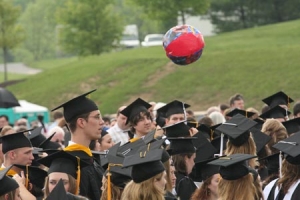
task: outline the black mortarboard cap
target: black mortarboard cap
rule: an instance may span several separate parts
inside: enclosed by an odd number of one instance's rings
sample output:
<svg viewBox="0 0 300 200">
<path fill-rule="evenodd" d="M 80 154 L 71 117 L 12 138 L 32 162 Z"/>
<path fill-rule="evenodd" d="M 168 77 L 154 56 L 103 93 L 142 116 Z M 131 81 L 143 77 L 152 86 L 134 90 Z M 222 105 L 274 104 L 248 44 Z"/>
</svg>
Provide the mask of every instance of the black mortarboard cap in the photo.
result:
<svg viewBox="0 0 300 200">
<path fill-rule="evenodd" d="M 290 137 L 280 141 L 274 145 L 273 146 L 273 147 L 286 154 L 287 154 L 286 159 L 289 163 L 296 165 L 300 165 L 300 134 L 295 134 L 291 136 Z"/>
<path fill-rule="evenodd" d="M 252 117 L 255 113 L 256 115 L 256 113 L 244 110 L 243 110 L 236 108 L 234 109 L 225 115 L 231 117 L 232 117 L 236 115 L 236 114 L 240 114 L 248 118 Z"/>
<path fill-rule="evenodd" d="M 49 168 L 48 170 L 48 174 L 52 173 L 53 172 L 59 172 L 66 173 L 77 179 L 77 174 L 78 166 L 80 163 L 80 168 L 82 168 L 88 166 L 89 164 L 74 156 L 64 151 L 60 151 L 56 152 L 38 160 L 38 162 L 45 166 Z"/>
<path fill-rule="evenodd" d="M 194 145 L 192 140 L 196 140 L 198 138 L 194 137 L 176 137 L 178 138 L 173 137 L 171 138 L 167 138 L 170 142 L 169 148 L 167 151 L 169 154 L 170 155 L 184 154 L 189 153 L 194 153 L 196 152 L 196 148 Z"/>
<path fill-rule="evenodd" d="M 279 118 L 283 118 L 287 116 L 288 115 L 290 115 L 290 112 L 280 106 L 276 106 L 274 107 L 260 115 L 259 117 L 261 117 L 263 119 L 273 118 L 275 119 Z"/>
<path fill-rule="evenodd" d="M 210 140 L 211 140 L 211 134 L 213 134 L 213 131 L 208 126 L 204 124 L 200 124 L 197 128 L 197 129 L 199 132 L 200 133 L 204 135 L 205 137 L 206 138 Z"/>
<path fill-rule="evenodd" d="M 32 166 L 15 165 L 17 164 L 13 165 L 23 170 L 26 178 L 28 174 L 28 176 L 29 182 L 33 184 L 37 187 L 41 189 L 43 189 L 45 181 L 45 178 L 48 176 L 47 171 L 44 170 L 38 167 Z"/>
<path fill-rule="evenodd" d="M 295 101 L 292 99 L 287 95 L 283 92 L 281 91 L 278 92 L 262 100 L 265 103 L 272 108 L 278 105 L 285 105 L 289 106 L 290 102 L 291 103 Z"/>
<path fill-rule="evenodd" d="M 13 179 L 9 177 L 6 175 L 9 170 L 10 170 L 12 166 L 5 168 L 2 170 L 0 170 L 0 186 L 1 184 L 0 191 L 0 196 L 2 196 L 12 191 L 13 191 L 20 187 L 19 186 L 17 182 Z"/>
<path fill-rule="evenodd" d="M 147 112 L 148 110 L 151 106 L 152 105 L 140 98 L 137 98 L 137 99 L 121 111 L 120 113 L 127 117 L 126 124 L 131 121 L 132 118 L 141 112 Z"/>
<path fill-rule="evenodd" d="M 98 108 L 94 101 L 93 101 L 86 97 L 88 95 L 97 90 L 95 89 L 86 93 L 76 97 L 68 101 L 53 109 L 52 110 L 52 111 L 56 110 L 60 108 L 64 108 L 63 114 L 66 121 L 69 122 L 74 118 L 80 115 L 88 113 L 93 111 L 98 110 Z"/>
<path fill-rule="evenodd" d="M 168 161 L 170 157 L 169 153 L 164 149 L 163 148 L 163 144 L 164 144 L 166 139 L 165 138 L 163 139 L 158 139 L 146 144 L 146 145 L 141 147 L 138 151 L 148 151 L 156 149 L 163 149 L 162 159 L 161 160 L 163 163 Z"/>
<path fill-rule="evenodd" d="M 217 137 L 220 136 L 221 136 L 221 132 L 216 129 L 221 125 L 223 124 L 221 123 L 220 123 L 212 126 L 210 126 L 211 134 L 211 138 L 210 139 L 212 140 Z"/>
<path fill-rule="evenodd" d="M 194 159 L 195 163 L 201 162 L 206 160 L 214 156 L 214 154 L 218 153 L 218 151 L 207 139 L 204 135 L 199 132 L 192 137 L 195 137 L 198 139 L 192 140 L 194 147 L 195 145 L 196 151 L 196 158 Z"/>
<path fill-rule="evenodd" d="M 279 174 L 279 170 L 280 168 L 279 163 L 279 159 L 280 153 L 277 153 L 270 155 L 260 159 L 258 161 L 264 160 L 266 161 L 265 163 L 267 164 L 265 164 L 267 168 L 268 172 L 268 176 L 272 175 L 273 174 Z"/>
<path fill-rule="evenodd" d="M 129 182 L 131 179 L 131 167 L 125 168 L 123 168 L 123 164 L 122 166 L 125 157 L 123 155 L 119 155 L 118 153 L 118 149 L 120 145 L 120 143 L 119 143 L 115 145 L 108 150 L 107 158 L 108 164 L 108 168 L 106 172 L 106 175 L 110 175 L 112 177 L 110 177 L 113 184 L 119 187 L 124 188 L 127 182 Z"/>
<path fill-rule="evenodd" d="M 221 144 L 221 136 L 214 138 L 211 142 L 211 143 L 214 147 L 215 148 L 219 151 L 217 152 L 220 152 Z M 223 147 L 222 151 L 223 151 L 225 150 L 227 146 L 225 145 L 227 145 L 228 137 L 224 136 L 223 139 Z"/>
<path fill-rule="evenodd" d="M 257 123 L 254 127 L 260 130 L 261 130 L 263 125 L 265 121 L 260 118 L 257 118 L 252 121 L 258 122 Z"/>
<path fill-rule="evenodd" d="M 46 138 L 42 133 L 42 131 L 43 127 L 38 127 L 29 132 L 27 136 L 31 142 L 33 147 L 39 147 L 40 144 L 45 140 L 46 140 Z"/>
<path fill-rule="evenodd" d="M 287 131 L 288 134 L 290 135 L 299 131 L 300 131 L 300 118 L 296 118 L 283 122 L 282 123 L 285 127 Z"/>
<path fill-rule="evenodd" d="M 187 125 L 191 128 L 197 128 L 198 126 L 198 122 L 194 119 L 193 118 L 191 119 L 188 118 L 187 121 Z"/>
<path fill-rule="evenodd" d="M 255 158 L 256 156 L 248 154 L 232 154 L 232 155 L 221 157 L 218 159 L 208 163 L 209 164 L 221 166 L 219 172 L 222 178 L 226 180 L 236 180 L 250 173 L 250 169 L 246 161 L 250 159 Z"/>
<path fill-rule="evenodd" d="M 27 132 L 31 130 L 27 130 L 25 131 L 24 131 L 16 133 L 5 135 L 1 137 L 2 139 L 2 150 L 4 154 L 11 150 L 12 150 L 25 147 L 32 147 L 32 145 L 30 141 L 24 134 L 24 132 Z"/>
<path fill-rule="evenodd" d="M 52 142 L 51 140 L 56 133 L 55 131 L 51 136 L 44 140 L 38 147 L 41 148 L 46 149 L 44 150 L 49 149 L 56 149 L 54 150 L 61 148 L 60 144 L 59 144 L 56 142 Z"/>
<path fill-rule="evenodd" d="M 177 100 L 175 100 L 158 109 L 157 112 L 162 113 L 164 117 L 168 118 L 169 117 L 174 114 L 184 114 L 185 112 L 184 108 L 185 109 L 190 107 L 190 105 Z"/>
<path fill-rule="evenodd" d="M 165 169 L 163 163 L 161 162 L 162 152 L 163 154 L 163 149 L 153 149 L 155 150 L 137 152 L 136 154 L 129 156 L 125 157 L 123 164 L 123 167 L 128 167 L 132 166 L 132 171 L 131 175 L 134 182 L 136 183 L 140 183 L 151 178 L 152 177 L 164 171 Z"/>
<path fill-rule="evenodd" d="M 145 145 L 144 141 L 142 140 L 144 139 L 139 139 L 133 142 L 130 142 L 126 143 L 123 145 L 119 147 L 118 152 L 123 155 L 125 156 L 129 156 L 134 154 L 138 151 L 141 146 Z"/>
<path fill-rule="evenodd" d="M 260 152 L 271 139 L 271 137 L 262 132 L 254 127 L 250 129 L 250 130 L 252 134 L 253 139 L 256 145 L 256 151 L 257 153 Z"/>
<path fill-rule="evenodd" d="M 116 156 L 119 148 L 120 146 L 120 142 L 116 144 L 111 147 L 107 150 L 106 151 L 106 155 L 102 156 L 101 157 L 101 163 L 102 167 L 108 165 L 109 161 L 109 156 Z"/>
<path fill-rule="evenodd" d="M 45 200 L 68 200 L 69 198 L 67 196 L 66 190 L 65 190 L 63 181 L 62 180 L 61 178 L 60 180 L 50 193 Z"/>
<path fill-rule="evenodd" d="M 218 130 L 227 135 L 228 135 L 229 139 L 232 144 L 236 146 L 240 146 L 244 144 L 248 139 L 250 135 L 249 129 L 256 125 L 256 122 L 247 118 L 240 114 L 234 115 L 231 119 L 224 123 L 216 129 Z"/>
<path fill-rule="evenodd" d="M 204 181 L 209 178 L 215 174 L 218 174 L 219 172 L 220 167 L 217 165 L 210 165 L 206 164 L 208 163 L 214 160 L 219 159 L 217 158 L 213 158 L 213 157 L 211 158 L 206 160 L 198 163 L 194 165 L 197 167 L 197 171 L 201 173 L 200 174 L 202 181 Z"/>
<path fill-rule="evenodd" d="M 144 143 L 147 144 L 151 142 L 156 141 L 155 136 L 155 134 L 156 130 L 153 130 L 151 131 L 144 136 L 143 139 Z"/>
<path fill-rule="evenodd" d="M 190 128 L 187 124 L 186 126 L 186 121 L 180 121 L 180 122 L 170 125 L 163 127 L 164 130 L 165 128 L 165 135 L 168 137 L 189 137 L 190 135 Z"/>
</svg>

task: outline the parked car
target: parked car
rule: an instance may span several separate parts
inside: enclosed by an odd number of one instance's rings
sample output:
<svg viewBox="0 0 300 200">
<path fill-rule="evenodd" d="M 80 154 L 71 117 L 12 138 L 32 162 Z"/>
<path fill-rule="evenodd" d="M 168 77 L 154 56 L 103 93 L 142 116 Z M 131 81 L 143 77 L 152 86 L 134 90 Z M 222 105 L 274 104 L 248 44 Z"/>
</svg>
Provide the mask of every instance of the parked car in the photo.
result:
<svg viewBox="0 0 300 200">
<path fill-rule="evenodd" d="M 163 42 L 163 39 L 164 35 L 162 34 L 149 34 L 145 36 L 144 41 L 140 44 L 144 47 L 155 46 L 162 46 Z"/>
<path fill-rule="evenodd" d="M 139 47 L 140 45 L 140 41 L 139 41 L 137 36 L 135 35 L 123 35 L 121 40 L 120 41 L 120 45 L 125 47 L 126 48 L 130 48 Z"/>
</svg>

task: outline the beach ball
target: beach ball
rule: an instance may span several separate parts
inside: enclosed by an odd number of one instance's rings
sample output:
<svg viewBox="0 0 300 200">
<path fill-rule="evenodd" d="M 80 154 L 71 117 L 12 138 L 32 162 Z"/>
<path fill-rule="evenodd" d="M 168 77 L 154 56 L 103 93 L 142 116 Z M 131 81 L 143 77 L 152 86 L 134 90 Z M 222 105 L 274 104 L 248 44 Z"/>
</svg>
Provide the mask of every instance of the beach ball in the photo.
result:
<svg viewBox="0 0 300 200">
<path fill-rule="evenodd" d="M 176 64 L 181 65 L 187 65 L 192 63 L 196 61 L 201 57 L 205 44 L 203 36 L 200 31 L 193 27 L 194 26 L 186 25 L 181 25 L 173 27 L 164 35 L 163 41 L 163 45 L 166 52 L 167 57 L 173 62 Z"/>
</svg>

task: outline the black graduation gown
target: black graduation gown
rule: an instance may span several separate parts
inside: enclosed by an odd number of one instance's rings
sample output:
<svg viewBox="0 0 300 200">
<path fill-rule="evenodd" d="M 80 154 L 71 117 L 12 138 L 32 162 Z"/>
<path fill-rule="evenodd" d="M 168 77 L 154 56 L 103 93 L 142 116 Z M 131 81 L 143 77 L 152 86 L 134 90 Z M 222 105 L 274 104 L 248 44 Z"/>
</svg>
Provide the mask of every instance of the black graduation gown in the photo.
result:
<svg viewBox="0 0 300 200">
<path fill-rule="evenodd" d="M 171 192 L 167 191 L 165 195 L 165 200 L 177 200 L 177 199 Z"/>
<path fill-rule="evenodd" d="M 192 179 L 184 174 L 177 172 L 176 175 L 176 192 L 179 199 L 180 197 L 180 200 L 189 200 L 194 192 L 197 188 L 197 187 Z"/>
<path fill-rule="evenodd" d="M 277 180 L 273 182 L 272 181 L 273 185 L 268 196 L 265 196 L 265 199 L 268 200 L 299 200 L 300 194 L 300 186 L 299 182 L 295 184 L 297 184 L 294 188 L 290 188 L 288 194 L 284 195 L 281 191 L 277 192 L 276 191 L 277 184 Z"/>
<path fill-rule="evenodd" d="M 92 157 L 91 157 L 83 151 L 77 150 L 79 151 L 68 151 L 68 153 L 73 154 L 71 155 L 77 156 L 83 161 L 84 161 L 91 164 L 90 165 L 81 169 L 80 184 L 80 190 L 79 194 L 83 196 L 87 197 L 91 200 L 99 200 L 101 196 L 102 192 L 101 190 L 102 184 L 102 178 L 104 173 L 104 169 L 103 169 L 98 161 Z"/>
</svg>

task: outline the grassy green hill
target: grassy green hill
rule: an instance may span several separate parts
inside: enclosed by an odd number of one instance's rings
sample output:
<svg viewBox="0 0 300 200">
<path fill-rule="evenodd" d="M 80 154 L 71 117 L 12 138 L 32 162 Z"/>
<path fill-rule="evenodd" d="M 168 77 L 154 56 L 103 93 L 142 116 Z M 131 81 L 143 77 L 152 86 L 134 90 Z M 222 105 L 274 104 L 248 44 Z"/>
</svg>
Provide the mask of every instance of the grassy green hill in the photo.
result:
<svg viewBox="0 0 300 200">
<path fill-rule="evenodd" d="M 193 64 L 186 66 L 177 66 L 170 63 L 161 47 L 142 48 L 78 59 L 74 58 L 35 63 L 34 67 L 45 69 L 43 73 L 29 77 L 26 81 L 8 88 L 20 99 L 25 99 L 52 108 L 72 97 L 94 88 L 99 89 L 91 96 L 100 106 L 103 113 L 114 113 L 119 105 L 128 103 L 138 97 L 151 101 L 162 101 L 167 102 L 177 98 L 193 105 L 192 110 L 203 110 L 210 106 L 222 103 L 227 103 L 229 97 L 238 92 L 243 94 L 246 100 L 246 107 L 253 106 L 260 110 L 262 104 L 261 99 L 281 89 L 295 99 L 300 99 L 300 90 L 298 90 L 298 74 L 300 74 L 300 20 L 233 32 L 205 38 L 206 46 L 200 60 Z"/>
</svg>

